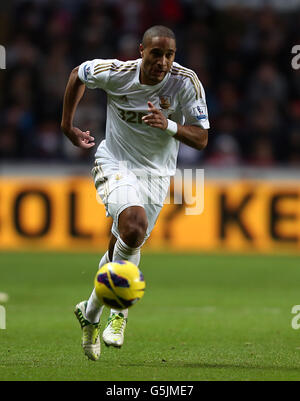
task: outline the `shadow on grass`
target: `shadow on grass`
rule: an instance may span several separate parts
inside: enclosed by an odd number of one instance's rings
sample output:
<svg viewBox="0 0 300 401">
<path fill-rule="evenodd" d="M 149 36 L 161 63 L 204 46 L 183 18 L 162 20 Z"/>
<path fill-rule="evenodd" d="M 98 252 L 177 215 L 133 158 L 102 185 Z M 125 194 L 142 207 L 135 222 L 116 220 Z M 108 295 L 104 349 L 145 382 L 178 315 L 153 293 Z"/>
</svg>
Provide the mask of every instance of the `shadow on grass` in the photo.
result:
<svg viewBox="0 0 300 401">
<path fill-rule="evenodd" d="M 263 370 L 286 371 L 298 371 L 300 376 L 300 365 L 294 366 L 284 366 L 276 365 L 272 366 L 264 365 L 254 365 L 238 363 L 205 363 L 197 362 L 193 363 L 187 362 L 178 362 L 174 361 L 170 362 L 166 361 L 159 362 L 145 362 L 140 364 L 134 363 L 136 364 L 125 363 L 127 364 L 120 364 L 120 366 L 145 367 L 153 368 L 164 367 L 168 368 L 172 367 L 177 368 L 184 368 L 207 369 L 244 369 Z"/>
</svg>

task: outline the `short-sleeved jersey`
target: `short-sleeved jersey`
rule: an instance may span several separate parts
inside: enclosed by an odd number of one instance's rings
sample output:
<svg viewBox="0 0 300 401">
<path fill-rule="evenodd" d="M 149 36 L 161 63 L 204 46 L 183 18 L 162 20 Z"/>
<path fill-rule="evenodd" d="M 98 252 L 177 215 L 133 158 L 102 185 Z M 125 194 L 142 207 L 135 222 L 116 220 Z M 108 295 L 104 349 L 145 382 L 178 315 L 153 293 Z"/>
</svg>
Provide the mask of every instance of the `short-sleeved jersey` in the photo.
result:
<svg viewBox="0 0 300 401">
<path fill-rule="evenodd" d="M 81 80 L 90 89 L 100 88 L 107 92 L 107 115 L 105 140 L 101 142 L 95 154 L 96 158 L 111 156 L 118 161 L 126 161 L 127 167 L 133 171 L 143 171 L 150 174 L 163 176 L 174 175 L 176 171 L 176 164 L 179 145 L 178 141 L 161 129 L 150 127 L 142 122 L 142 117 L 148 113 L 148 100 L 163 112 L 166 117 L 182 125 L 196 125 L 205 129 L 209 129 L 209 122 L 204 89 L 195 72 L 174 62 L 171 69 L 160 83 L 153 85 L 145 85 L 140 83 L 140 70 L 142 59 L 123 62 L 116 59 L 97 59 L 80 64 L 78 75 Z"/>
</svg>

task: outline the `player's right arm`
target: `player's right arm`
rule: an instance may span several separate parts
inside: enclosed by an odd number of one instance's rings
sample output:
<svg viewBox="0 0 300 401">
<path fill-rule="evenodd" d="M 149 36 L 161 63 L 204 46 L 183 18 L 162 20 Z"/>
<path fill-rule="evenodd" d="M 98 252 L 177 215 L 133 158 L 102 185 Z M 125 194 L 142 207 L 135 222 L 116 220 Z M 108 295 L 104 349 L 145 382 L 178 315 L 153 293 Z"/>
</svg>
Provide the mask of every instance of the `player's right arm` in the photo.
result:
<svg viewBox="0 0 300 401">
<path fill-rule="evenodd" d="M 72 70 L 66 88 L 64 96 L 63 109 L 62 115 L 61 128 L 63 132 L 70 140 L 74 145 L 85 149 L 89 149 L 95 145 L 94 138 L 91 136 L 89 131 L 82 131 L 78 128 L 73 126 L 73 121 L 74 117 L 78 104 L 81 99 L 83 95 L 85 90 L 85 86 L 83 82 L 79 79 L 78 75 L 78 71 L 79 67 L 77 67 Z"/>
<path fill-rule="evenodd" d="M 80 129 L 73 126 L 73 120 L 78 104 L 84 93 L 86 87 L 90 89 L 100 88 L 106 91 L 109 89 L 110 81 L 110 74 L 112 70 L 116 69 L 120 62 L 114 59 L 95 59 L 93 60 L 84 62 L 78 67 L 74 68 L 70 75 L 66 89 L 64 98 L 63 113 L 61 125 L 62 130 L 74 145 L 87 149 L 95 145 L 94 138 L 91 136 L 89 131 L 81 131 Z"/>
</svg>

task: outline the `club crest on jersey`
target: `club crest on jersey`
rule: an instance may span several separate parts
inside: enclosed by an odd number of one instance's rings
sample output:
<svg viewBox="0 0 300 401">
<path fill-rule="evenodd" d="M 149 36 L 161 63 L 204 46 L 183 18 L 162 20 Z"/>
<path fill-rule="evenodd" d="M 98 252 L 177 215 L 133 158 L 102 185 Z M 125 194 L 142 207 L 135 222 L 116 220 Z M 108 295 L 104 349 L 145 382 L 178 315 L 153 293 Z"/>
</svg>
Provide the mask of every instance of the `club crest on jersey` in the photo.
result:
<svg viewBox="0 0 300 401">
<path fill-rule="evenodd" d="M 201 106 L 197 105 L 199 106 L 193 108 L 193 114 L 199 121 L 201 120 L 205 120 L 207 119 L 207 115 L 206 108 L 205 106 Z"/>
<path fill-rule="evenodd" d="M 162 109 L 166 110 L 170 108 L 171 104 L 171 97 L 169 96 L 160 96 L 159 99 L 159 104 Z"/>
</svg>

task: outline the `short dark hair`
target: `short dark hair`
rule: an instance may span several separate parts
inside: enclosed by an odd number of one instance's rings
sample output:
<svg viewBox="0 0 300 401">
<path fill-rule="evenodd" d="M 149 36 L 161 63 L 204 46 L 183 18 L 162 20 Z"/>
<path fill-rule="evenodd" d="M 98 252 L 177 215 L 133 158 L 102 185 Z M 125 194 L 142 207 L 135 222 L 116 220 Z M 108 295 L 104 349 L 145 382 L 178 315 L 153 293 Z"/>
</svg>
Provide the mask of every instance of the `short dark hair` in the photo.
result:
<svg viewBox="0 0 300 401">
<path fill-rule="evenodd" d="M 157 26 L 153 26 L 146 30 L 143 36 L 142 43 L 143 47 L 145 48 L 148 40 L 153 38 L 154 37 L 166 37 L 174 39 L 176 43 L 176 40 L 175 35 L 173 31 L 167 27 L 160 25 L 155 25 Z"/>
</svg>

